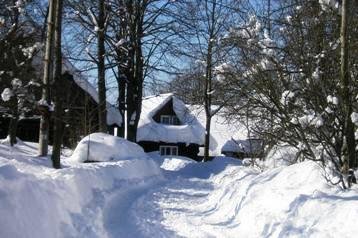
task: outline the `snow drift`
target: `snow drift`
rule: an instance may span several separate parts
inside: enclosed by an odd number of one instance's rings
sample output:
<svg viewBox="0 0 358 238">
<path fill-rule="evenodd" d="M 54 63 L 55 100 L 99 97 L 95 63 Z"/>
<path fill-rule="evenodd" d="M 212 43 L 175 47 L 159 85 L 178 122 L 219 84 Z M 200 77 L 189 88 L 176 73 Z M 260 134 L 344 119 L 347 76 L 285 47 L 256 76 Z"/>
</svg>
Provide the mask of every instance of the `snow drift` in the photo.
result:
<svg viewBox="0 0 358 238">
<path fill-rule="evenodd" d="M 108 206 L 108 202 L 117 191 L 122 191 L 123 195 L 130 194 L 131 189 L 144 189 L 162 180 L 161 172 L 157 164 L 147 157 L 102 163 L 79 164 L 69 164 L 63 156 L 63 169 L 59 170 L 52 169 L 49 158 L 31 156 L 36 154 L 36 144 L 25 142 L 12 148 L 4 144 L 0 144 L 0 237 L 22 238 L 31 237 L 109 237 L 108 232 L 115 228 L 109 224 L 105 224 L 107 217 L 112 215 L 112 208 Z M 115 221 L 120 224 L 125 218 Z M 119 209 L 116 213 L 122 213 Z M 137 151 L 137 155 L 142 154 Z"/>
<path fill-rule="evenodd" d="M 191 163 L 177 171 L 170 173 L 171 181 L 164 187 L 153 190 L 150 195 L 137 201 L 135 209 L 140 212 L 133 213 L 138 228 L 148 236 L 165 237 L 179 236 L 184 237 L 354 237 L 358 232 L 356 221 L 358 214 L 358 186 L 349 191 L 343 191 L 336 187 L 328 186 L 321 174 L 321 168 L 313 162 L 309 161 L 289 166 L 284 166 L 261 173 L 251 168 L 240 166 L 232 160 L 225 158 L 221 160 L 216 160 L 204 164 L 200 163 Z"/>
</svg>

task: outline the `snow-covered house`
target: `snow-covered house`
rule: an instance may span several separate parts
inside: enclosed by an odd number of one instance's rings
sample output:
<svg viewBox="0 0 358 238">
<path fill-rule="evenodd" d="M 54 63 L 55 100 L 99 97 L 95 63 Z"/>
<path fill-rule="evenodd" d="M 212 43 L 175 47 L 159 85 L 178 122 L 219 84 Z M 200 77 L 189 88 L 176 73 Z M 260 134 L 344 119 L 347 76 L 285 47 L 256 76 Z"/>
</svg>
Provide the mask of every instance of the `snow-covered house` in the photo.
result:
<svg viewBox="0 0 358 238">
<path fill-rule="evenodd" d="M 195 159 L 201 159 L 203 155 L 203 150 L 205 134 L 205 123 L 206 121 L 204 107 L 195 105 L 186 105 L 179 99 L 170 93 L 168 94 L 162 94 L 143 98 L 142 107 L 142 112 L 138 126 L 137 137 L 137 142 L 143 147 L 146 152 L 157 151 L 162 155 L 177 155 L 186 156 Z M 244 124 L 239 122 L 232 123 L 225 118 L 223 114 L 218 113 L 212 117 L 210 137 L 209 156 L 214 157 L 224 154 L 228 156 L 241 158 L 255 154 L 260 154 L 262 146 L 262 141 L 258 139 L 253 139 L 248 136 L 248 131 Z"/>
<path fill-rule="evenodd" d="M 64 142 L 67 146 L 78 144 L 79 138 L 97 130 L 98 124 L 97 114 L 98 102 L 98 95 L 95 87 L 91 85 L 81 72 L 73 66 L 69 60 L 64 57 L 62 63 L 63 73 L 67 72 L 70 77 L 64 77 L 63 89 L 65 93 L 64 100 L 65 111 L 64 120 L 67 125 L 65 129 Z M 43 75 L 43 67 L 44 49 L 41 44 L 42 40 L 42 27 L 30 19 L 24 19 L 17 31 L 31 38 L 32 45 L 25 44 L 21 46 L 23 57 L 27 56 L 32 67 L 26 70 L 25 75 L 17 76 L 9 60 L 3 59 L 0 66 L 0 81 L 6 77 L 7 81 L 11 82 L 15 76 L 25 83 L 30 82 L 34 89 L 34 100 L 39 101 L 41 97 L 41 90 L 39 86 Z M 20 115 L 18 126 L 17 135 L 20 139 L 30 141 L 38 141 L 40 113 L 41 107 L 32 107 L 27 112 Z M 122 123 L 122 118 L 118 110 L 107 102 L 107 122 L 109 131 L 113 131 L 113 127 L 120 127 Z M 5 107 L 0 108 L 0 138 L 5 137 L 8 132 L 9 122 L 9 114 L 4 111 L 9 110 L 10 106 Z M 0 84 L 0 94 L 8 86 Z M 50 143 L 52 139 L 52 127 L 50 124 Z M 4 101 L 0 96 L 0 106 Z"/>
<path fill-rule="evenodd" d="M 96 89 L 68 60 L 64 59 L 63 62 L 63 71 L 66 72 L 67 77 L 64 77 L 64 82 L 63 87 L 66 94 L 65 99 L 65 111 L 64 120 L 66 124 L 64 138 L 64 144 L 67 146 L 75 146 L 82 137 L 92 132 L 97 131 L 98 125 L 98 118 L 97 114 L 98 102 L 98 94 Z M 20 117 L 18 125 L 17 135 L 20 139 L 28 141 L 38 141 L 39 131 L 40 113 L 36 108 L 30 112 L 31 116 L 25 115 Z M 107 102 L 107 119 L 108 131 L 113 134 L 114 127 L 121 127 L 122 122 L 122 118 L 119 111 L 114 106 Z M 0 138 L 6 137 L 9 123 L 9 118 L 4 117 L 0 117 Z M 42 65 L 40 51 L 39 54 L 35 56 L 35 64 L 34 66 L 38 72 L 38 77 L 41 77 Z M 53 128 L 50 125 L 50 143 L 52 143 Z M 40 95 L 36 95 L 36 99 L 40 100 Z M 6 108 L 2 108 L 2 110 L 6 110 Z M 71 127 L 71 130 L 66 129 Z"/>
<path fill-rule="evenodd" d="M 182 101 L 171 94 L 160 94 L 162 95 L 151 96 L 143 98 L 142 105 L 142 111 L 138 126 L 137 135 L 137 143 L 143 147 L 146 152 L 159 151 L 161 155 L 176 155 L 185 156 L 196 159 L 199 151 L 199 147 L 204 144 L 205 129 Z"/>
</svg>

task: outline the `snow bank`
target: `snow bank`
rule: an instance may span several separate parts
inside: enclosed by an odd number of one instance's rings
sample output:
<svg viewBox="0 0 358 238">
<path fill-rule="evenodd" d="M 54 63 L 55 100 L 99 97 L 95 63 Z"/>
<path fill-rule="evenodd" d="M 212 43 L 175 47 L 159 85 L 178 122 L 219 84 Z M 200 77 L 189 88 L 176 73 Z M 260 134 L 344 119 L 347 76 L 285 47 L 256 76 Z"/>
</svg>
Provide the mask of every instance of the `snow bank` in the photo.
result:
<svg viewBox="0 0 358 238">
<path fill-rule="evenodd" d="M 320 167 L 311 161 L 269 170 L 261 173 L 254 169 L 236 165 L 228 159 L 224 159 L 221 164 L 219 160 L 211 162 L 190 164 L 175 172 L 172 177 L 172 182 L 162 188 L 152 191 L 151 195 L 142 199 L 136 204 L 136 209 L 141 212 L 136 217 L 139 229 L 153 235 L 160 233 L 164 237 L 176 236 L 185 237 L 239 237 L 291 237 L 355 237 L 358 232 L 356 221 L 358 214 L 358 186 L 349 191 L 342 191 L 335 187 L 328 186 L 322 176 Z M 153 220 L 150 224 L 143 222 L 149 219 Z M 145 211 L 146 207 L 150 212 Z"/>
<path fill-rule="evenodd" d="M 110 237 L 112 226 L 105 223 L 110 215 L 112 208 L 108 206 L 108 202 L 117 191 L 122 191 L 124 198 L 129 193 L 131 189 L 144 188 L 157 183 L 162 180 L 161 172 L 157 164 L 150 159 L 135 159 L 104 163 L 78 164 L 72 165 L 66 162 L 66 158 L 62 158 L 64 167 L 61 171 L 52 169 L 48 158 L 42 157 L 34 157 L 38 145 L 25 142 L 21 145 L 17 145 L 13 148 L 0 143 L 0 237 L 56 237 Z M 126 216 L 125 210 L 117 210 L 114 212 Z M 116 226 L 125 221 L 117 220 Z M 133 200 L 128 200 L 127 204 Z"/>
<path fill-rule="evenodd" d="M 162 165 L 160 167 L 165 170 L 172 171 L 177 171 L 183 168 L 189 164 L 193 163 L 197 163 L 197 162 L 190 158 L 182 156 L 167 156 L 169 157 L 164 157 Z"/>
<path fill-rule="evenodd" d="M 97 161 L 101 162 L 108 161 L 114 161 L 135 158 L 145 158 L 147 157 L 142 148 L 138 145 L 132 142 L 126 140 L 122 138 L 110 135 L 103 133 L 94 133 L 87 136 L 80 141 L 75 150 L 73 154 L 69 159 L 69 161 L 77 162 L 92 161 Z"/>
<path fill-rule="evenodd" d="M 180 157 L 159 157 L 157 152 L 149 154 L 153 159 L 134 158 L 103 163 L 69 163 L 63 158 L 64 169 L 58 170 L 52 169 L 48 158 L 30 156 L 36 153 L 36 144 L 24 142 L 11 147 L 0 143 L 0 237 L 173 237 L 355 237 L 358 232 L 356 224 L 358 215 L 358 186 L 354 185 L 352 189 L 343 191 L 336 187 L 328 186 L 318 165 L 311 161 L 270 169 L 261 173 L 253 168 L 241 166 L 241 161 L 220 156 L 209 162 L 199 163 Z M 287 158 L 293 156 L 286 153 Z"/>
<path fill-rule="evenodd" d="M 298 153 L 298 150 L 292 146 L 288 145 L 275 145 L 268 153 L 265 159 L 265 160 L 260 162 L 259 165 L 265 169 L 275 168 L 277 167 L 286 166 L 294 164 Z"/>
</svg>

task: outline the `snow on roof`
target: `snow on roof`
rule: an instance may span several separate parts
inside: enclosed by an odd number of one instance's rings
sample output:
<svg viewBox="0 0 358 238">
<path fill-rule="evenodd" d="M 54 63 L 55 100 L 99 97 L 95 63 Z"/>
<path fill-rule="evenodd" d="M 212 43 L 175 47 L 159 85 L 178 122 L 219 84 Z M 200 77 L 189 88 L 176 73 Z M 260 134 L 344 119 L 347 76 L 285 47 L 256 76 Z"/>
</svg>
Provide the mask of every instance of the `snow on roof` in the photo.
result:
<svg viewBox="0 0 358 238">
<path fill-rule="evenodd" d="M 67 71 L 72 75 L 75 83 L 91 96 L 96 103 L 99 103 L 98 93 L 96 89 L 78 69 L 67 59 L 64 57 L 62 61 L 63 65 L 62 69 L 63 73 Z M 122 117 L 120 113 L 114 106 L 107 102 L 106 106 L 107 110 L 107 124 L 110 125 L 116 124 L 121 127 L 122 121 Z M 34 67 L 38 69 L 38 75 L 40 76 L 43 69 L 43 50 L 40 50 L 34 55 L 32 63 Z"/>
<path fill-rule="evenodd" d="M 216 156 L 221 155 L 222 150 L 225 144 L 227 151 L 237 152 L 238 146 L 233 140 L 242 142 L 247 140 L 249 138 L 248 136 L 247 129 L 243 123 L 238 122 L 232 123 L 234 122 L 229 121 L 224 117 L 223 112 L 226 109 L 224 108 L 213 116 L 211 120 L 211 128 L 210 133 L 211 135 L 209 149 L 209 154 L 212 156 Z M 191 105 L 187 107 L 189 107 L 193 115 L 195 115 L 204 128 L 205 127 L 206 121 L 205 111 L 203 106 L 197 105 Z M 202 148 L 198 155 L 202 155 L 203 153 Z M 213 106 L 214 110 L 217 106 Z M 234 142 L 235 146 L 232 144 Z"/>
<path fill-rule="evenodd" d="M 206 121 L 205 112 L 203 106 L 195 105 L 185 105 L 183 101 L 172 95 L 172 93 L 143 97 L 142 106 L 142 111 L 138 126 L 137 137 L 137 141 L 161 141 L 169 143 L 174 143 L 183 142 L 188 144 L 193 143 L 203 145 L 205 136 L 205 125 Z M 237 122 L 234 123 L 230 122 L 219 112 L 212 117 L 211 124 L 211 132 L 209 151 L 210 155 L 213 156 L 221 155 L 223 151 L 231 151 L 236 152 L 241 151 L 245 151 L 249 148 L 248 133 L 247 129 L 243 123 Z M 183 125 L 166 125 L 158 123 L 152 118 L 162 107 L 168 103 L 172 98 L 173 102 L 173 109 L 176 114 Z"/>
<path fill-rule="evenodd" d="M 222 147 L 221 151 L 224 152 L 234 152 L 253 153 L 258 153 L 261 151 L 262 147 L 262 140 L 258 139 L 252 139 L 240 140 L 230 139 L 232 140 L 228 140 Z"/>
<path fill-rule="evenodd" d="M 98 93 L 95 87 L 83 76 L 79 70 L 74 67 L 68 60 L 64 59 L 63 62 L 63 71 L 67 71 L 72 74 L 74 79 L 75 83 L 90 95 L 97 103 L 99 102 Z M 120 113 L 114 106 L 107 102 L 106 106 L 107 110 L 107 125 L 111 125 L 115 124 L 119 126 L 122 124 L 122 117 Z"/>
<path fill-rule="evenodd" d="M 138 126 L 137 137 L 137 141 L 161 141 L 169 143 L 180 143 L 180 142 L 189 144 L 192 143 L 202 145 L 204 144 L 205 129 L 198 121 L 194 115 L 192 115 L 184 103 L 170 93 L 171 94 L 164 94 L 153 96 L 143 98 L 141 115 Z M 179 119 L 183 125 L 166 125 L 158 123 L 152 118 L 157 112 L 161 108 L 172 99 L 173 103 L 173 109 Z"/>
</svg>

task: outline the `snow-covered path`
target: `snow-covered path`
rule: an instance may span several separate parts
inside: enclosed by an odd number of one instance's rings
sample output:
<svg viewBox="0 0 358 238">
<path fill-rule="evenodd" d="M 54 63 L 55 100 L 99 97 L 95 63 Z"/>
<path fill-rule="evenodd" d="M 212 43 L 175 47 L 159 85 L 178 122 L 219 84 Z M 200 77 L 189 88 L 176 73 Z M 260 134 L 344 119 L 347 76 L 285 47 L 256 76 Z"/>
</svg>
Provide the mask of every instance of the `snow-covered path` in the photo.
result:
<svg viewBox="0 0 358 238">
<path fill-rule="evenodd" d="M 106 223 L 111 237 L 219 237 L 225 229 L 227 232 L 233 219 L 229 217 L 220 222 L 209 218 L 221 216 L 225 218 L 225 214 L 221 214 L 221 208 L 217 202 L 225 198 L 212 197 L 222 184 L 220 181 L 210 179 L 220 174 L 216 179 L 225 181 L 225 177 L 234 176 L 240 163 L 232 160 L 231 163 L 224 162 L 209 166 L 194 162 L 183 161 L 178 163 L 168 160 L 169 169 L 164 166 L 163 171 L 165 179 L 161 182 L 151 186 L 138 187 L 132 191 L 120 192 L 114 195 L 106 209 L 111 212 L 106 216 L 105 225 Z M 237 177 L 236 183 L 244 177 L 253 176 L 257 173 L 244 173 L 242 177 Z M 223 191 L 222 196 L 231 196 L 230 191 Z"/>
<path fill-rule="evenodd" d="M 165 180 L 160 183 L 137 192 L 126 209 L 119 208 L 120 212 L 125 212 L 127 219 L 125 223 L 119 226 L 121 232 L 111 237 L 277 237 L 348 237 L 358 230 L 353 224 L 358 214 L 358 198 L 357 189 L 349 192 L 338 192 L 334 197 L 326 192 L 333 192 L 332 187 L 326 186 L 320 177 L 312 163 L 303 164 L 289 169 L 280 168 L 262 174 L 253 169 L 244 167 L 233 161 L 221 161 L 211 162 L 207 164 L 193 163 L 185 163 L 185 165 L 171 161 L 163 169 Z M 114 211 L 118 204 L 112 207 Z"/>
</svg>

